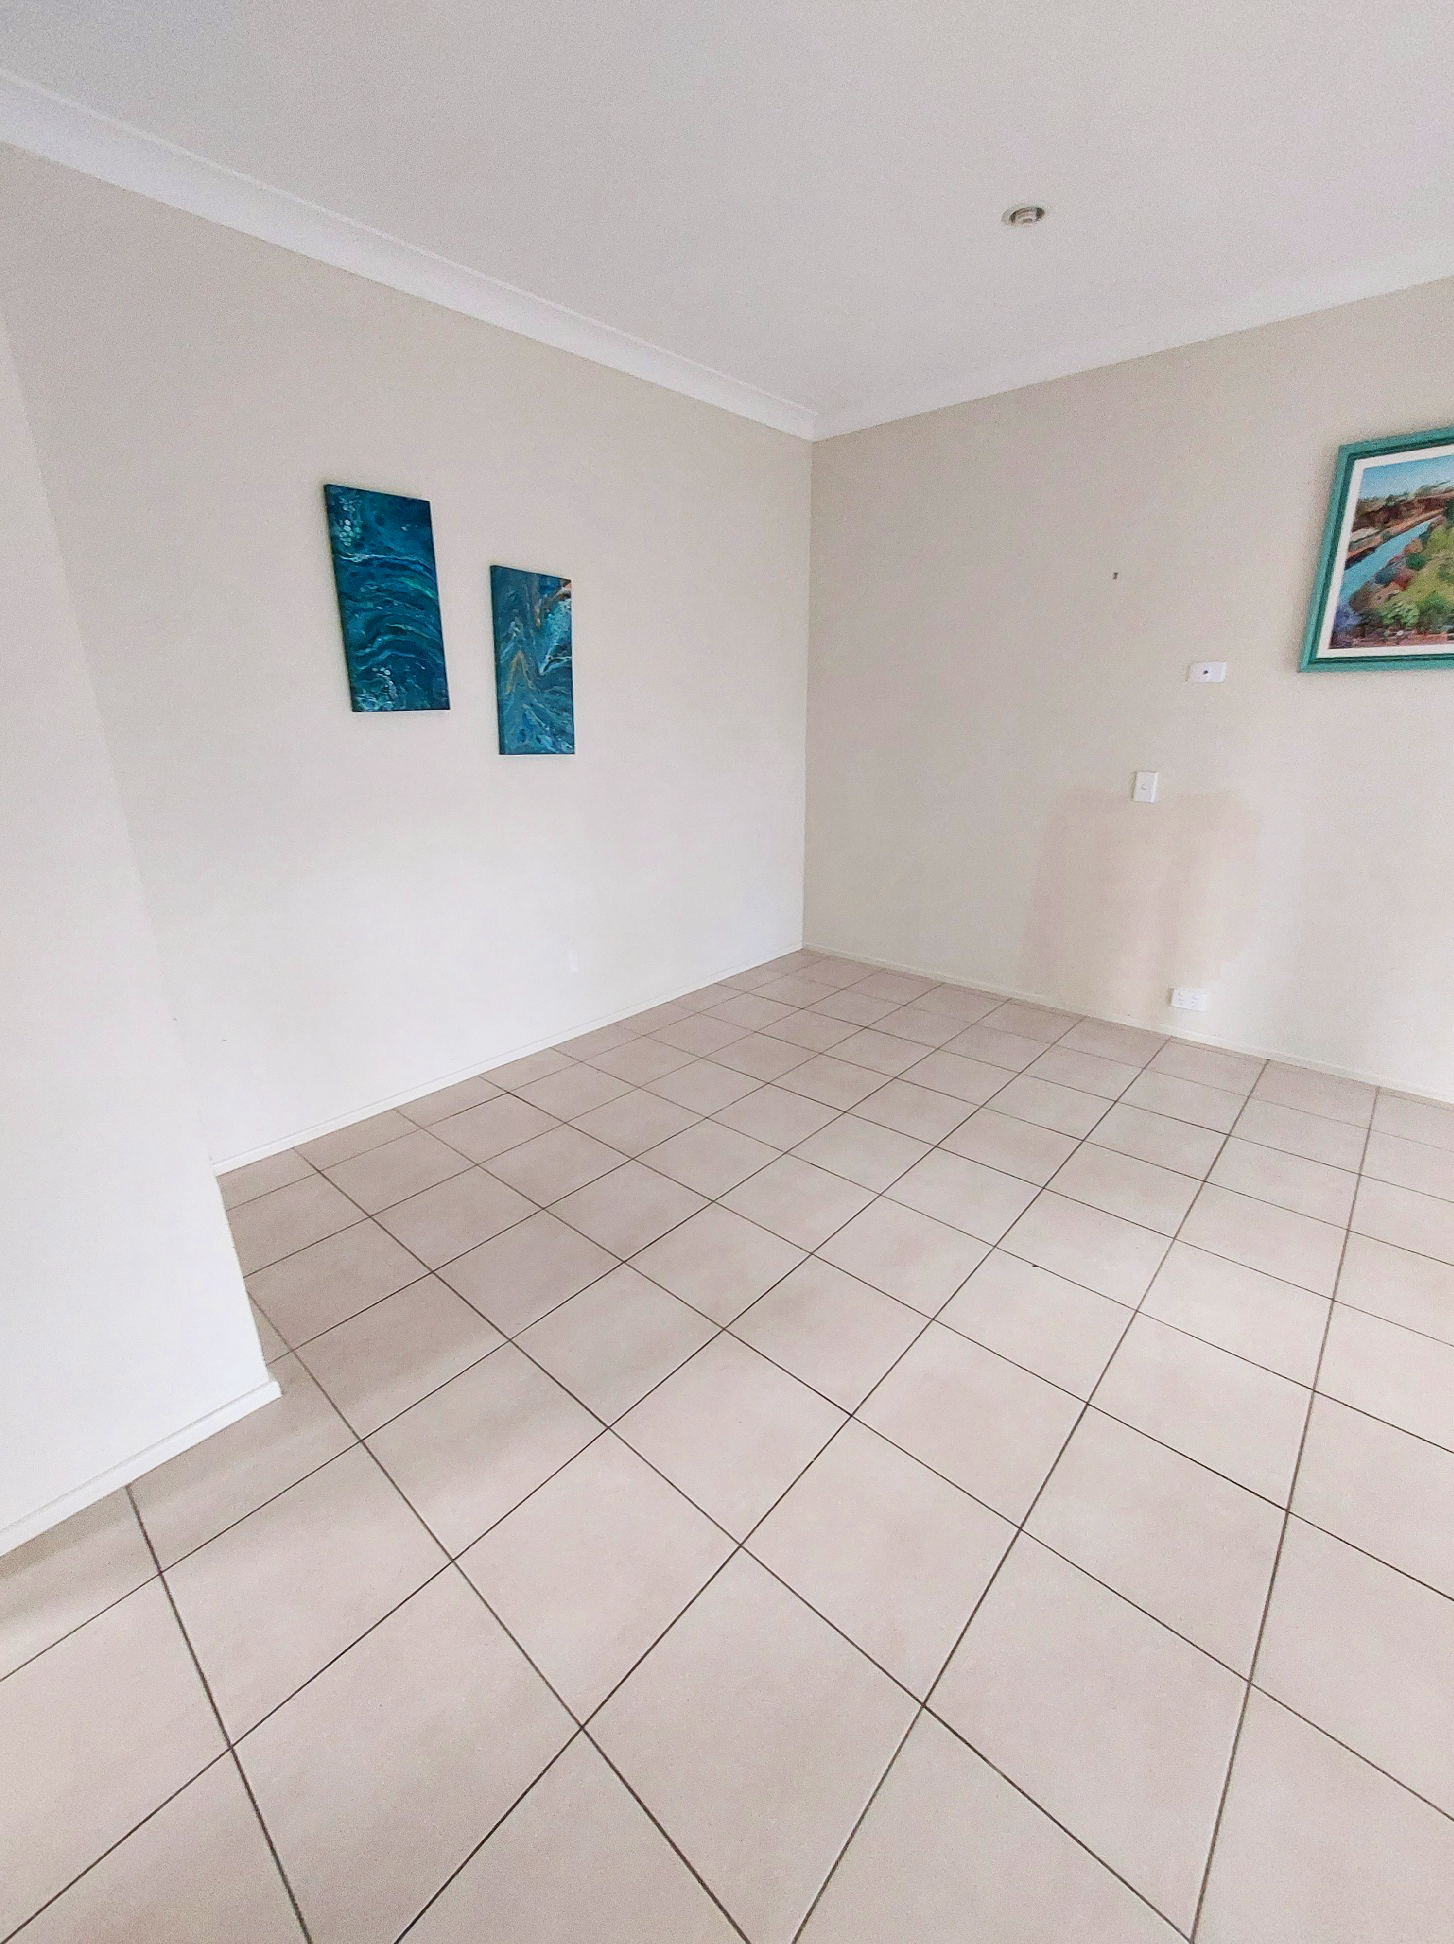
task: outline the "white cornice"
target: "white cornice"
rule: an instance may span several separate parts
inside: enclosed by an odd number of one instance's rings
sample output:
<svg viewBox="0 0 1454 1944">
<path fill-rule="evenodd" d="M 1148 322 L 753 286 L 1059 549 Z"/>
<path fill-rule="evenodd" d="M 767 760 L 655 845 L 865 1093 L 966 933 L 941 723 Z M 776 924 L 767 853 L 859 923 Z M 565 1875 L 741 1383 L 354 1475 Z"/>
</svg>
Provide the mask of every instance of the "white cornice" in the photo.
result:
<svg viewBox="0 0 1454 1944">
<path fill-rule="evenodd" d="M 803 439 L 815 436 L 813 411 L 208 160 L 0 69 L 0 141 L 213 222 L 624 372 Z"/>
</svg>

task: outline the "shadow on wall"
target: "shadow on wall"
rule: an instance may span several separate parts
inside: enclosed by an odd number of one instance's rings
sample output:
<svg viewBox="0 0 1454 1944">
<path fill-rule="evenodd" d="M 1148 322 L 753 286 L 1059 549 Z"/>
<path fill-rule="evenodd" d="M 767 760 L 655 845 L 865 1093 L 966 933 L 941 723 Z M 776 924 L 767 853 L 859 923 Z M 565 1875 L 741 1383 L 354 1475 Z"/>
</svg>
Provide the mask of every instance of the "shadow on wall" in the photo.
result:
<svg viewBox="0 0 1454 1944">
<path fill-rule="evenodd" d="M 1089 1013 L 1130 1018 L 1163 1028 L 1171 986 L 1209 987 L 1247 942 L 1254 918 L 1257 822 L 1246 806 L 1227 792 L 1184 795 L 1151 807 L 1085 788 L 1067 794 L 1050 820 L 1031 898 L 1020 958 L 1019 986 Z"/>
</svg>

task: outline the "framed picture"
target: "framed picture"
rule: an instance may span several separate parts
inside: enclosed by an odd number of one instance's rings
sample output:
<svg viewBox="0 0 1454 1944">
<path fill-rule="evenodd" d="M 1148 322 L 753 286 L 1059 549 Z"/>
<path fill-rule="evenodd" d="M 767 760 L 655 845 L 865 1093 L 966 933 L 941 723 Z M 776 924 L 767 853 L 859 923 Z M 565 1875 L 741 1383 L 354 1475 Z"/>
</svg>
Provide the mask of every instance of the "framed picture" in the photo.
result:
<svg viewBox="0 0 1454 1944">
<path fill-rule="evenodd" d="M 1338 453 L 1313 602 L 1303 643 L 1300 669 L 1454 667 L 1454 426 L 1421 433 L 1344 445 Z"/>
<path fill-rule="evenodd" d="M 324 492 L 352 708 L 357 712 L 448 710 L 449 699 L 429 502 L 329 483 Z"/>
<path fill-rule="evenodd" d="M 491 581 L 500 753 L 506 755 L 573 754 L 575 749 L 573 693 L 572 582 L 566 578 L 492 564 Z"/>
</svg>

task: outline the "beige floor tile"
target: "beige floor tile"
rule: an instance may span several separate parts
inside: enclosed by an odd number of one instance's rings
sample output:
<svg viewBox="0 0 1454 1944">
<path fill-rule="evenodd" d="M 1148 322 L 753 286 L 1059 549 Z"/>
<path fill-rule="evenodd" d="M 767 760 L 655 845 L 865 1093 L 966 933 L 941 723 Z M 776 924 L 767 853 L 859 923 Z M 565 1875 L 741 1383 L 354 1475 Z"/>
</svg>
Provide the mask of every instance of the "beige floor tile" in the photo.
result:
<svg viewBox="0 0 1454 1944">
<path fill-rule="evenodd" d="M 782 976 L 768 981 L 755 989 L 764 996 L 793 1007 L 807 1007 L 834 996 L 835 987 L 815 981 L 809 975 L 796 973 Z"/>
<path fill-rule="evenodd" d="M 1131 1320 L 1125 1307 L 996 1249 L 938 1316 L 945 1325 L 1082 1398 L 1089 1396 Z"/>
<path fill-rule="evenodd" d="M 0 1679 L 153 1577 L 155 1564 L 127 1494 L 118 1490 L 0 1558 Z"/>
<path fill-rule="evenodd" d="M 959 1021 L 946 1014 L 932 1012 L 916 1004 L 902 1007 L 884 1016 L 880 1023 L 880 1030 L 889 1035 L 927 1047 L 939 1047 L 955 1039 L 962 1029 Z"/>
<path fill-rule="evenodd" d="M 347 1196 L 318 1174 L 277 1189 L 231 1210 L 228 1216 L 235 1248 L 244 1274 L 251 1274 L 363 1219 L 360 1210 Z"/>
<path fill-rule="evenodd" d="M 1212 1183 L 1340 1227 L 1347 1227 L 1358 1179 L 1354 1173 L 1233 1137 L 1227 1141 L 1209 1177 Z"/>
<path fill-rule="evenodd" d="M 729 1944 L 739 1936 L 592 1745 L 579 1737 L 531 1790 L 503 1824 L 451 1882 L 410 1933 L 410 1944 L 475 1944 L 487 1937 L 523 1944 L 635 1944 L 657 1939 L 676 1944 Z"/>
<path fill-rule="evenodd" d="M 981 1105 L 1005 1087 L 1008 1077 L 1005 1069 L 938 1049 L 927 1055 L 906 1071 L 905 1078 L 909 1084 L 920 1086 L 974 1106 Z"/>
<path fill-rule="evenodd" d="M 724 982 L 652 1007 L 632 1016 L 623 1022 L 639 1035 L 644 1035 L 708 1009 L 738 987 L 735 981 L 730 985 Z"/>
<path fill-rule="evenodd" d="M 815 982 L 829 985 L 835 989 L 842 989 L 856 985 L 872 976 L 877 968 L 866 963 L 847 959 L 830 953 L 815 953 L 810 951 L 801 968 L 809 971 Z M 814 961 L 809 968 L 808 959 Z"/>
<path fill-rule="evenodd" d="M 1373 1128 L 1380 1132 L 1454 1151 L 1454 1107 L 1387 1092 L 1380 1092 L 1372 1120 Z"/>
<path fill-rule="evenodd" d="M 294 1486 L 168 1571 L 168 1581 L 181 1618 L 229 1733 L 236 1739 L 445 1564 L 439 1548 L 365 1450 L 355 1447 Z"/>
<path fill-rule="evenodd" d="M 804 1259 L 802 1250 L 726 1209 L 710 1205 L 634 1257 L 634 1267 L 718 1323 L 727 1324 Z"/>
<path fill-rule="evenodd" d="M 476 1163 L 487 1163 L 503 1152 L 549 1131 L 557 1122 L 553 1116 L 512 1095 L 502 1094 L 462 1112 L 434 1123 L 431 1132 Z"/>
<path fill-rule="evenodd" d="M 395 1109 L 370 1116 L 298 1146 L 296 1153 L 317 1169 L 327 1169 L 416 1131 L 416 1123 Z"/>
<path fill-rule="evenodd" d="M 837 1174 L 875 1193 L 884 1191 L 929 1150 L 928 1144 L 846 1113 L 799 1144 L 795 1150 L 798 1157 Z"/>
<path fill-rule="evenodd" d="M 855 1184 L 790 1155 L 782 1155 L 723 1198 L 724 1206 L 804 1249 L 816 1248 L 871 1202 L 872 1196 Z"/>
<path fill-rule="evenodd" d="M 504 1063 L 489 1070 L 487 1077 L 499 1087 L 517 1091 L 525 1085 L 570 1069 L 573 1063 L 569 1057 L 554 1049 L 548 1049 Z"/>
<path fill-rule="evenodd" d="M 684 1052 L 695 1058 L 710 1056 L 746 1036 L 751 1029 L 717 1017 L 715 1008 L 659 1027 L 652 1037 L 661 1045 Z M 737 994 L 733 997 L 750 998 L 748 994 Z"/>
<path fill-rule="evenodd" d="M 1349 1234 L 1337 1291 L 1339 1301 L 1448 1343 L 1454 1343 L 1454 1267 L 1357 1234 Z"/>
<path fill-rule="evenodd" d="M 638 1036 L 631 1026 L 618 1022 L 586 1032 L 562 1043 L 553 1050 L 570 1059 L 589 1061 L 593 1055 L 613 1050 L 632 1043 Z"/>
<path fill-rule="evenodd" d="M 840 1043 L 836 1049 L 835 1057 L 884 1076 L 895 1077 L 924 1057 L 924 1046 L 917 1041 L 898 1038 L 885 1029 L 865 1028 Z"/>
<path fill-rule="evenodd" d="M 1454 1450 L 1454 1348 L 1340 1304 L 1334 1305 L 1319 1381 L 1319 1391 L 1450 1450 Z"/>
<path fill-rule="evenodd" d="M 493 1082 L 480 1075 L 465 1079 L 405 1104 L 399 1111 L 419 1125 L 430 1126 L 497 1097 L 500 1091 Z"/>
<path fill-rule="evenodd" d="M 804 1944 L 976 1944 L 1163 1944 L 1173 1944 L 1178 1934 L 1083 1848 L 930 1715 L 919 1719 L 803 1932 Z"/>
<path fill-rule="evenodd" d="M 843 1413 L 744 1344 L 723 1335 L 687 1363 L 618 1423 L 618 1434 L 709 1515 L 736 1537 L 744 1537 L 843 1422 Z"/>
<path fill-rule="evenodd" d="M 736 1335 L 846 1410 L 853 1410 L 924 1326 L 924 1316 L 827 1263 L 811 1257 L 748 1310 L 732 1326 Z"/>
<path fill-rule="evenodd" d="M 147 1532 L 165 1568 L 347 1448 L 355 1438 L 296 1356 L 281 1359 L 272 1372 L 281 1386 L 282 1396 L 135 1480 L 131 1489 Z"/>
<path fill-rule="evenodd" d="M 757 1032 L 763 1031 L 784 1019 L 791 1017 L 795 1009 L 780 1002 L 764 998 L 754 993 L 744 993 L 725 999 L 711 1009 L 712 1017 L 748 1031 Z"/>
<path fill-rule="evenodd" d="M 613 1173 L 569 1195 L 555 1205 L 556 1215 L 619 1257 L 632 1255 L 680 1224 L 703 1206 L 703 1197 L 641 1163 L 629 1161 Z"/>
<path fill-rule="evenodd" d="M 463 1171 L 469 1164 L 464 1156 L 429 1130 L 417 1129 L 329 1168 L 327 1177 L 352 1201 L 371 1214 L 379 1212 Z"/>
<path fill-rule="evenodd" d="M 451 1569 L 433 1580 L 247 1738 L 238 1751 L 317 1944 L 389 1944 L 572 1734 L 570 1718 L 461 1577 Z"/>
<path fill-rule="evenodd" d="M 1261 1058 L 1170 1039 L 1151 1059 L 1148 1070 L 1245 1096 L 1257 1081 L 1265 1063 Z"/>
<path fill-rule="evenodd" d="M 380 1223 L 431 1269 L 440 1267 L 536 1212 L 530 1200 L 480 1168 L 471 1168 L 381 1212 Z"/>
<path fill-rule="evenodd" d="M 506 1335 L 514 1335 L 616 1266 L 612 1254 L 547 1212 L 538 1212 L 445 1266 L 440 1276 Z"/>
<path fill-rule="evenodd" d="M 644 1090 L 635 1090 L 578 1118 L 574 1125 L 595 1139 L 633 1157 L 695 1124 L 699 1116 L 693 1112 Z"/>
<path fill-rule="evenodd" d="M 645 1163 L 653 1169 L 710 1198 L 720 1196 L 777 1157 L 778 1149 L 712 1120 L 703 1120 L 650 1151 Z"/>
<path fill-rule="evenodd" d="M 1143 1072 L 1122 1097 L 1127 1104 L 1222 1133 L 1229 1132 L 1243 1107 L 1243 1096 L 1164 1074 Z"/>
<path fill-rule="evenodd" d="M 727 1069 L 763 1082 L 779 1080 L 814 1057 L 805 1049 L 783 1039 L 757 1034 L 749 1034 L 734 1041 L 714 1056 L 715 1062 Z"/>
<path fill-rule="evenodd" d="M 787 1093 L 780 1087 L 758 1087 L 755 1092 L 733 1102 L 712 1116 L 727 1128 L 732 1128 L 779 1150 L 791 1147 L 838 1120 L 838 1109 L 799 1094 Z"/>
<path fill-rule="evenodd" d="M 589 1056 L 589 1065 L 636 1088 L 678 1069 L 695 1057 L 695 1050 L 687 1051 L 664 1044 L 652 1037 L 632 1040 L 616 1048 Z"/>
<path fill-rule="evenodd" d="M 936 988 L 937 981 L 929 978 L 879 969 L 856 982 L 853 989 L 872 997 L 889 999 L 896 1005 L 912 1003 Z"/>
<path fill-rule="evenodd" d="M 1352 1222 L 1354 1231 L 1448 1264 L 1454 1264 L 1454 1203 L 1379 1180 L 1364 1178 L 1360 1184 Z"/>
<path fill-rule="evenodd" d="M 913 1700 L 754 1562 L 738 1554 L 607 1704 L 593 1724 L 593 1735 L 756 1944 L 788 1944 L 914 1714 Z"/>
<path fill-rule="evenodd" d="M 818 1253 L 827 1261 L 929 1316 L 935 1314 L 988 1253 L 988 1245 L 947 1225 L 881 1197 L 819 1247 Z"/>
<path fill-rule="evenodd" d="M 0 1934 L 8 1934 L 220 1753 L 224 1741 L 163 1589 L 155 1582 L 141 1587 L 0 1683 L 0 1856 Z"/>
<path fill-rule="evenodd" d="M 574 1063 L 567 1068 L 516 1088 L 520 1098 L 544 1112 L 562 1120 L 573 1119 L 618 1097 L 628 1090 L 628 1083 L 592 1067 Z"/>
<path fill-rule="evenodd" d="M 1320 1395 L 1314 1402 L 1293 1501 L 1293 1512 L 1454 1599 L 1454 1454 Z"/>
<path fill-rule="evenodd" d="M 248 1291 L 288 1344 L 300 1345 L 366 1307 L 419 1279 L 425 1272 L 419 1261 L 373 1221 L 361 1221 L 248 1278 Z"/>
<path fill-rule="evenodd" d="M 494 1158 L 487 1171 L 540 1206 L 550 1203 L 621 1166 L 621 1152 L 572 1126 L 559 1126 Z"/>
<path fill-rule="evenodd" d="M 1106 1147 L 1086 1143 L 1062 1166 L 1053 1183 L 1056 1193 L 1169 1236 L 1177 1232 L 1198 1190 L 1194 1178 Z"/>
<path fill-rule="evenodd" d="M 301 1944 L 303 1935 L 261 1827 L 230 1756 L 212 1764 L 22 1931 L 25 1944 L 192 1944 Z"/>
<path fill-rule="evenodd" d="M 976 1022 L 1002 1006 L 1004 1002 L 1001 998 L 964 987 L 942 984 L 921 996 L 915 1003 L 924 1010 L 939 1013 L 968 1025 Z"/>
<path fill-rule="evenodd" d="M 1290 1381 L 1143 1315 L 1136 1318 L 1107 1370 L 1095 1397 L 1097 1407 L 1281 1506 L 1286 1504 L 1308 1404 L 1308 1392 Z"/>
<path fill-rule="evenodd" d="M 704 1317 L 631 1267 L 623 1264 L 527 1329 L 517 1338 L 521 1348 L 605 1422 L 612 1422 L 711 1338 L 715 1328 Z"/>
<path fill-rule="evenodd" d="M 1447 1200 L 1454 1200 L 1454 1151 L 1402 1138 L 1375 1130 L 1369 1136 L 1363 1163 L 1363 1174 L 1415 1191 Z"/>
<path fill-rule="evenodd" d="M 1120 1302 L 1132 1305 L 1141 1299 L 1169 1246 L 1166 1237 L 1124 1219 L 1044 1191 L 1003 1239 L 1005 1250 Z"/>
<path fill-rule="evenodd" d="M 1311 1386 L 1328 1316 L 1328 1300 L 1259 1272 L 1180 1242 L 1174 1242 L 1143 1304 L 1143 1313 L 1300 1383 Z"/>
<path fill-rule="evenodd" d="M 457 1554 L 514 1507 L 600 1432 L 599 1422 L 513 1346 L 506 1345 L 383 1428 L 370 1442 L 389 1474 L 450 1552 Z"/>
<path fill-rule="evenodd" d="M 1223 1139 L 1221 1133 L 1120 1101 L 1102 1118 L 1088 1138 L 1092 1143 L 1199 1179 L 1204 1178 L 1219 1153 Z"/>
<path fill-rule="evenodd" d="M 1454 1807 L 1454 1602 L 1311 1526 L 1294 1519 L 1286 1534 L 1256 1673 L 1257 1685 L 1450 1814 Z"/>
<path fill-rule="evenodd" d="M 436 1277 L 427 1277 L 310 1342 L 302 1359 L 347 1422 L 362 1436 L 367 1435 L 496 1348 L 503 1341 L 500 1333 Z"/>
<path fill-rule="evenodd" d="M 1370 1124 L 1376 1089 L 1364 1083 L 1269 1061 L 1254 1089 L 1254 1097 L 1362 1127 Z"/>
<path fill-rule="evenodd" d="M 1142 1069 L 1137 1065 L 1110 1060 L 1091 1054 L 1067 1049 L 1058 1044 L 1041 1053 L 1027 1072 L 1032 1076 L 1108 1100 L 1117 1100 Z"/>
<path fill-rule="evenodd" d="M 836 1109 L 848 1109 L 878 1090 L 882 1083 L 882 1069 L 869 1070 L 840 1056 L 841 1048 L 833 1053 L 813 1056 L 792 1070 L 781 1075 L 779 1083 L 785 1089 Z M 916 1047 L 911 1050 L 916 1057 L 923 1050 Z"/>
<path fill-rule="evenodd" d="M 1242 1680 L 1034 1541 L 1023 1538 L 1016 1543 L 932 1698 L 931 1706 L 992 1762 L 1185 1932 L 1191 1925 L 1244 1692 Z"/>
<path fill-rule="evenodd" d="M 230 1210 L 273 1190 L 311 1177 L 314 1171 L 296 1150 L 288 1150 L 230 1171 L 219 1177 L 218 1184 L 225 1208 Z"/>
<path fill-rule="evenodd" d="M 461 1557 L 460 1565 L 566 1703 L 582 1720 L 592 1713 L 733 1551 L 733 1542 L 638 1456 L 613 1436 L 598 1439 Z"/>
<path fill-rule="evenodd" d="M 835 1019 L 821 1013 L 797 1011 L 791 1012 L 783 1019 L 764 1029 L 768 1036 L 779 1038 L 813 1052 L 824 1052 L 842 1043 L 860 1029 L 854 1022 Z"/>
<path fill-rule="evenodd" d="M 1197 1938 L 1204 1944 L 1390 1944 L 1442 1944 L 1449 1932 L 1449 1883 L 1454 1880 L 1454 1825 L 1364 1762 L 1254 1690 L 1238 1749 Z"/>
<path fill-rule="evenodd" d="M 1014 1535 L 1010 1524 L 859 1423 L 849 1422 L 752 1536 L 748 1549 L 912 1692 L 922 1697 L 933 1682 Z"/>
<path fill-rule="evenodd" d="M 985 1015 L 986 1023 L 998 1030 L 1013 1032 L 1037 1039 L 1048 1045 L 1062 1038 L 1066 1032 L 1079 1023 L 1078 1016 L 1043 1006 L 1012 1000 L 1003 1003 L 990 1014 Z"/>
<path fill-rule="evenodd" d="M 665 1099 L 701 1115 L 713 1114 L 755 1090 L 760 1083 L 754 1076 L 732 1071 L 708 1059 L 701 1059 L 651 1084 L 648 1090 Z"/>
<path fill-rule="evenodd" d="M 814 1004 L 814 1010 L 821 1015 L 847 1022 L 859 1027 L 873 1026 L 897 1009 L 892 1001 L 874 998 L 853 990 L 835 990 Z"/>
<path fill-rule="evenodd" d="M 1069 1434 L 1081 1407 L 1075 1398 L 936 1323 L 912 1346 L 858 1413 L 862 1420 L 1001 1515 L 1015 1521 L 1022 1519 Z"/>
<path fill-rule="evenodd" d="M 856 1104 L 855 1111 L 859 1117 L 930 1143 L 940 1141 L 970 1115 L 971 1104 L 902 1080 L 894 1080 Z"/>
<path fill-rule="evenodd" d="M 992 1107 L 981 1108 L 945 1138 L 943 1145 L 947 1151 L 1043 1186 L 1075 1149 L 1075 1138 L 1002 1114 Z"/>
<path fill-rule="evenodd" d="M 255 1302 L 250 1302 L 250 1309 L 265 1363 L 271 1364 L 287 1354 L 288 1346 Z"/>
<path fill-rule="evenodd" d="M 1064 1035 L 1059 1043 L 1067 1049 L 1085 1052 L 1143 1067 L 1167 1042 L 1164 1036 L 1139 1028 L 1086 1018 Z"/>
<path fill-rule="evenodd" d="M 1037 1187 L 1014 1176 L 940 1149 L 929 1153 L 889 1189 L 888 1198 L 991 1244 L 998 1241 L 1036 1196 Z"/>
<path fill-rule="evenodd" d="M 1108 1104 L 1105 1099 L 1022 1073 L 1005 1085 L 995 1098 L 996 1109 L 1032 1124 L 1081 1139 L 1088 1134 L 1106 1112 Z"/>
<path fill-rule="evenodd" d="M 991 1026 L 976 1024 L 965 1029 L 947 1041 L 947 1051 L 1013 1072 L 1023 1071 L 1046 1053 L 1046 1047 L 1042 1041 L 1003 1031 L 995 1031 Z"/>
<path fill-rule="evenodd" d="M 1203 1186 L 1181 1232 L 1181 1240 L 1324 1296 L 1332 1296 L 1344 1243 L 1344 1229 L 1209 1183 Z"/>
<path fill-rule="evenodd" d="M 1238 1136 L 1252 1142 L 1332 1166 L 1357 1171 L 1364 1150 L 1364 1129 L 1254 1097 L 1248 1101 L 1237 1123 Z"/>
<path fill-rule="evenodd" d="M 1030 1533 L 1238 1672 L 1249 1672 L 1283 1524 L 1282 1513 L 1264 1500 L 1095 1410 L 1082 1419 L 1026 1524 Z"/>
</svg>

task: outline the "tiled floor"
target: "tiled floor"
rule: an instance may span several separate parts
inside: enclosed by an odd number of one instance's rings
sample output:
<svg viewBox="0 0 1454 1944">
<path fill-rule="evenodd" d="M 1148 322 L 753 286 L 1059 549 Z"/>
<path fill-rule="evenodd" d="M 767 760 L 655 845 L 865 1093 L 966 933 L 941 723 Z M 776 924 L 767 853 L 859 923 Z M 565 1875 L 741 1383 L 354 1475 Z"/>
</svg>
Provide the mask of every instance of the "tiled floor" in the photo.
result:
<svg viewBox="0 0 1454 1944">
<path fill-rule="evenodd" d="M 281 1400 L 0 1564 L 0 1935 L 42 1941 L 600 1944 L 869 1944 L 1393 1944 L 1447 1940 L 1454 1906 L 1454 1109 L 805 952 L 237 1172 L 223 1184 Z"/>
</svg>

